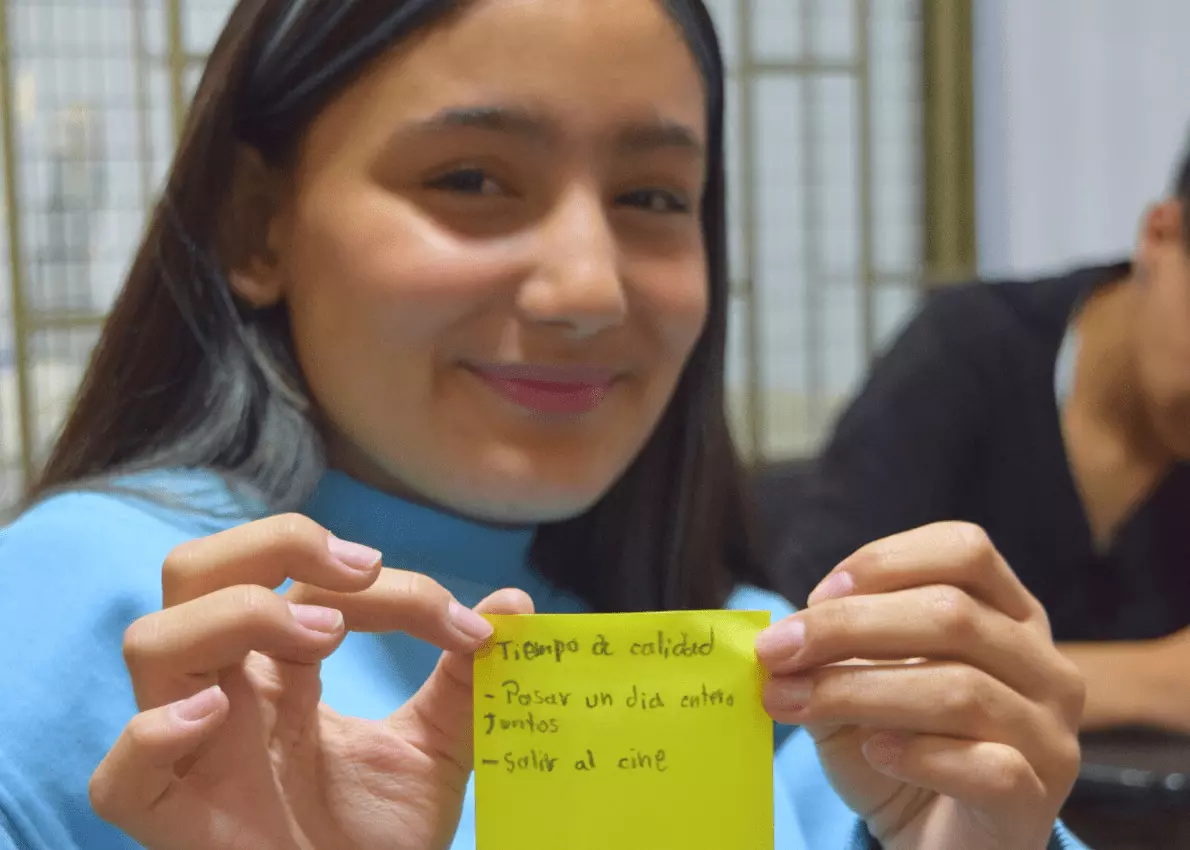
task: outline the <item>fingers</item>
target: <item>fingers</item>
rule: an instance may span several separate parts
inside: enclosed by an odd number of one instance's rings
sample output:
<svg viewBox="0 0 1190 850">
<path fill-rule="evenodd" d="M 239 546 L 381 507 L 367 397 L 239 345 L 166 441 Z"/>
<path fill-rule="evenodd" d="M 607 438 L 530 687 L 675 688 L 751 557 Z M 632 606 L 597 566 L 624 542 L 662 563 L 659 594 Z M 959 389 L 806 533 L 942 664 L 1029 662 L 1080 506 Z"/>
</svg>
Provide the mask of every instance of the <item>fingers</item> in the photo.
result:
<svg viewBox="0 0 1190 850">
<path fill-rule="evenodd" d="M 404 631 L 448 650 L 472 650 L 490 635 L 490 627 L 472 611 L 458 604 L 447 590 L 428 577 L 410 572 L 382 569 L 379 551 L 341 540 L 305 516 L 290 514 L 267 518 L 179 546 L 169 555 L 163 568 L 163 595 L 165 608 L 175 607 L 228 588 L 250 585 L 274 589 L 291 578 L 296 583 L 285 594 L 295 603 L 340 609 L 348 629 L 364 631 Z"/>
<path fill-rule="evenodd" d="M 382 570 L 367 589 L 353 593 L 337 593 L 308 584 L 294 585 L 284 597 L 256 584 L 217 589 L 149 615 L 134 623 L 125 635 L 125 657 L 141 709 L 162 705 L 215 682 L 219 671 L 240 663 L 253 650 L 286 661 L 311 664 L 322 660 L 341 644 L 348 628 L 372 631 L 403 631 L 446 650 L 473 652 L 491 633 L 491 626 L 481 616 L 459 604 L 447 590 L 425 575 L 397 570 Z"/>
<path fill-rule="evenodd" d="M 1027 820 L 1015 822 L 1023 835 L 1036 833 L 1036 825 L 1028 822 L 1027 817 L 1039 811 L 1050 811 L 1045 800 L 1057 795 L 1064 796 L 1068 789 L 1049 787 L 1020 752 L 1003 744 L 957 739 L 935 735 L 906 735 L 902 733 L 880 733 L 869 739 L 863 746 L 864 757 L 875 770 L 913 786 L 927 789 L 965 804 L 980 812 L 1024 816 Z M 874 832 L 882 831 L 878 824 Z"/>
<path fill-rule="evenodd" d="M 295 513 L 262 519 L 211 536 L 190 541 L 174 549 L 164 563 L 162 577 L 164 606 L 170 607 L 199 597 L 221 588 L 248 584 L 274 588 L 291 579 L 341 592 L 358 591 L 370 586 L 381 569 L 381 552 L 339 539 L 308 518 Z"/>
<path fill-rule="evenodd" d="M 391 716 L 390 722 L 402 727 L 414 743 L 426 752 L 440 756 L 457 767 L 459 783 L 464 784 L 472 768 L 473 750 L 473 716 L 472 693 L 474 656 L 471 652 L 448 652 L 443 654 L 434 672 L 408 703 Z M 533 601 L 523 591 L 507 589 L 494 593 L 476 606 L 476 611 L 486 614 L 533 614 Z"/>
<path fill-rule="evenodd" d="M 890 537 L 865 546 L 839 564 L 809 597 L 810 608 L 828 599 L 863 594 L 878 594 L 927 585 L 948 585 L 957 587 L 1015 620 L 1043 625 L 1048 638 L 1048 621 L 1041 605 L 1025 588 L 981 529 L 968 523 L 948 522 L 930 525 Z"/>
<path fill-rule="evenodd" d="M 133 623 L 124 635 L 124 656 L 141 710 L 162 706 L 216 682 L 219 671 L 239 664 L 253 650 L 287 661 L 312 664 L 326 657 L 340 644 L 346 633 L 341 613 L 332 609 L 293 605 L 274 592 L 254 585 L 221 589 L 176 606 L 149 614 Z"/>
<path fill-rule="evenodd" d="M 855 596 L 825 601 L 770 626 L 757 641 L 758 658 L 776 674 L 790 673 L 856 658 L 893 661 L 914 658 L 961 661 L 977 667 L 1026 694 L 1051 694 L 1070 666 L 1042 633 L 1002 614 L 954 586 L 934 585 L 873 595 Z"/>
<path fill-rule="evenodd" d="M 928 789 L 1013 826 L 1040 811 L 1056 811 L 1078 772 L 1077 723 L 1083 700 L 1080 675 L 1054 646 L 1046 614 L 979 528 L 965 523 L 939 523 L 872 543 L 843 561 L 810 596 L 808 608 L 767 629 L 757 641 L 757 657 L 774 672 L 764 702 L 776 719 L 805 725 L 822 751 L 836 759 L 863 758 L 882 775 L 903 783 L 901 789 Z M 858 747 L 868 729 L 887 730 L 862 746 Z M 873 811 L 875 822 L 905 814 Z M 1021 835 L 1034 835 L 1038 824 L 1027 824 Z M 891 835 L 900 827 L 886 823 Z"/>
<path fill-rule="evenodd" d="M 125 830 L 143 843 L 150 843 L 145 827 L 152 817 L 162 815 L 161 807 L 182 804 L 174 793 L 178 780 L 174 766 L 195 753 L 220 727 L 228 715 L 229 705 L 227 698 L 218 687 L 212 687 L 180 702 L 143 712 L 132 719 L 92 776 L 89 786 L 90 803 L 101 818 Z"/>
<path fill-rule="evenodd" d="M 764 695 L 764 707 L 777 722 L 815 727 L 858 726 L 987 741 L 1009 745 L 1032 757 L 1042 758 L 1054 741 L 1065 735 L 1067 731 L 1051 712 L 1022 696 L 993 677 L 964 664 L 916 664 L 825 667 L 805 676 L 777 677 L 767 683 Z"/>
<path fill-rule="evenodd" d="M 286 597 L 294 602 L 332 608 L 342 611 L 348 629 L 354 631 L 379 632 L 402 631 L 446 650 L 473 652 L 492 634 L 491 625 L 478 614 L 457 602 L 451 593 L 431 578 L 419 573 L 384 568 L 369 589 L 352 593 L 340 593 L 307 584 L 296 584 L 286 592 Z"/>
<path fill-rule="evenodd" d="M 475 612 L 480 615 L 529 615 L 535 612 L 533 600 L 525 592 L 518 589 L 508 588 L 498 591 L 488 596 L 476 606 Z M 469 700 L 471 683 L 473 676 L 473 653 L 478 647 L 468 652 L 452 652 L 444 655 L 444 660 L 451 674 L 451 680 L 463 683 L 467 689 Z M 492 633 L 492 626 L 488 625 L 488 638 Z"/>
</svg>

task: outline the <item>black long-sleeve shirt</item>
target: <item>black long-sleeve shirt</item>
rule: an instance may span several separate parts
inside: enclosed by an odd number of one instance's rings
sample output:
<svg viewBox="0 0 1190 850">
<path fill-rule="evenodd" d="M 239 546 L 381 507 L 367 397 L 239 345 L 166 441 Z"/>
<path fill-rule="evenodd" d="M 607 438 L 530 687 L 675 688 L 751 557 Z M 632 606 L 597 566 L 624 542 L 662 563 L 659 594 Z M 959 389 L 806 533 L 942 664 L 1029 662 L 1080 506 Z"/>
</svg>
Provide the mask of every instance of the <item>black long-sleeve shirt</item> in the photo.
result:
<svg viewBox="0 0 1190 850">
<path fill-rule="evenodd" d="M 841 418 L 824 453 L 797 482 L 792 506 L 776 524 L 775 574 L 778 588 L 797 603 L 843 558 L 869 541 L 936 521 L 963 520 L 981 525 L 1020 577 L 1045 606 L 1059 641 L 1141 639 L 1169 634 L 1190 624 L 1190 465 L 1178 465 L 1119 528 L 1107 550 L 1097 551 L 1067 460 L 1055 390 L 1055 364 L 1073 312 L 1093 289 L 1127 274 L 1127 265 L 1079 270 L 1061 277 L 1027 282 L 973 283 L 938 291 L 873 369 L 867 383 Z"/>
</svg>

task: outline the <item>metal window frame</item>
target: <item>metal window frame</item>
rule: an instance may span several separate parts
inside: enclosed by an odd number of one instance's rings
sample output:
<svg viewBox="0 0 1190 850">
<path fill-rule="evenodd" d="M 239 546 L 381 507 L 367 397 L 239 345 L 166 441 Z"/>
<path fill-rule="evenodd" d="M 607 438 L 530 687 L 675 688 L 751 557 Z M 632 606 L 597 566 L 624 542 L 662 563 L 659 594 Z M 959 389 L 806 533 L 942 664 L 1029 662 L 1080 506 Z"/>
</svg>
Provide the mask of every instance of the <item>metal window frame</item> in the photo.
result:
<svg viewBox="0 0 1190 850">
<path fill-rule="evenodd" d="M 18 212 L 20 193 L 17 143 L 13 52 L 10 26 L 10 5 L 8 0 L 0 0 L 0 135 L 3 145 L 4 202 L 7 208 L 6 222 L 9 255 L 10 303 L 12 314 L 18 405 L 21 473 L 26 486 L 34 473 L 33 451 L 34 429 L 32 402 L 32 376 L 30 371 L 29 344 L 33 330 L 26 302 L 26 268 L 21 216 Z"/>
<path fill-rule="evenodd" d="M 923 186 L 925 286 L 931 288 L 975 276 L 978 266 L 976 211 L 973 42 L 973 0 L 923 0 L 923 125 L 924 175 Z"/>
<path fill-rule="evenodd" d="M 3 201 L 7 209 L 6 226 L 9 254 L 8 266 L 17 393 L 17 418 L 20 443 L 19 458 L 23 486 L 28 486 L 36 473 L 38 429 L 34 407 L 34 379 L 29 345 L 39 331 L 93 328 L 103 324 L 105 316 L 101 314 L 48 313 L 31 309 L 28 297 L 29 268 L 25 250 L 22 213 L 21 150 L 17 129 L 15 80 L 15 55 L 11 27 L 13 2 L 0 0 L 0 135 L 4 181 Z M 146 43 L 146 0 L 129 0 L 134 52 L 134 98 L 138 115 L 137 139 L 146 194 L 144 201 L 146 212 L 151 205 L 152 132 L 149 123 L 149 101 L 148 76 L 155 63 Z M 182 80 L 175 57 L 182 34 L 181 0 L 167 0 L 167 17 L 172 77 Z M 173 109 L 178 116 L 180 84 L 171 78 Z"/>
<path fill-rule="evenodd" d="M 876 271 L 874 240 L 875 225 L 872 204 L 874 168 L 872 80 L 870 32 L 871 0 L 828 0 L 852 3 L 854 58 L 847 60 L 816 58 L 813 40 L 817 7 L 813 0 L 805 0 L 802 6 L 803 58 L 782 62 L 758 60 L 752 38 L 754 29 L 753 0 L 736 0 L 737 64 L 735 71 L 735 94 L 740 104 L 737 137 L 741 150 L 742 169 L 740 190 L 746 275 L 734 282 L 733 295 L 744 303 L 745 352 L 744 429 L 737 437 L 741 452 L 751 464 L 766 460 L 766 417 L 764 397 L 763 352 L 760 294 L 755 284 L 759 253 L 759 231 L 757 225 L 756 107 L 752 89 L 758 79 L 778 73 L 808 81 L 802 103 L 802 134 L 804 198 L 803 226 L 812 229 L 822 207 L 814 133 L 817 108 L 814 82 L 824 75 L 846 75 L 855 79 L 857 102 L 857 179 L 859 186 L 859 281 L 863 355 L 868 361 L 875 355 L 877 343 L 875 296 L 882 277 Z M 821 358 L 821 329 L 815 325 L 820 315 L 821 286 L 812 284 L 807 287 L 807 321 L 801 330 L 809 357 Z M 805 234 L 809 280 L 824 280 L 815 231 Z M 811 426 L 824 424 L 826 413 L 819 402 L 810 404 Z M 825 372 L 821 363 L 810 363 L 811 382 Z M 812 385 L 806 395 L 810 400 L 821 396 Z"/>
</svg>

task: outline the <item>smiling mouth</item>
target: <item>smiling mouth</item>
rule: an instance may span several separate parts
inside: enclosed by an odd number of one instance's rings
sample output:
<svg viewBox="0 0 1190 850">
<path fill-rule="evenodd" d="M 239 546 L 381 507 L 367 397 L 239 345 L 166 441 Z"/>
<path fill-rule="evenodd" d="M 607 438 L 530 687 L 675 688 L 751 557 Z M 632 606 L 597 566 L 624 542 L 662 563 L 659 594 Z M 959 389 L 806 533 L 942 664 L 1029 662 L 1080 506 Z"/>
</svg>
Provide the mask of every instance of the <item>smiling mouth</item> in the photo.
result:
<svg viewBox="0 0 1190 850">
<path fill-rule="evenodd" d="M 493 364 L 469 364 L 466 368 L 494 392 L 521 408 L 534 413 L 567 416 L 576 416 L 590 413 L 598 408 L 620 376 L 616 371 L 599 367 L 565 367 Z"/>
</svg>

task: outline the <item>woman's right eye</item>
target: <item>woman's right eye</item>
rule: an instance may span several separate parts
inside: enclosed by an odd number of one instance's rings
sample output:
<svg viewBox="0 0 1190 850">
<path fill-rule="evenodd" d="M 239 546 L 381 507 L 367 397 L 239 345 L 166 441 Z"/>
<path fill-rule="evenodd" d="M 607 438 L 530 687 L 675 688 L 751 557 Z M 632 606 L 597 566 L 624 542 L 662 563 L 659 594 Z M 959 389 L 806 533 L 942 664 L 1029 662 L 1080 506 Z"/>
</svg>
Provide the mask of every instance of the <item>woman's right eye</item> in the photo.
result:
<svg viewBox="0 0 1190 850">
<path fill-rule="evenodd" d="M 504 194 L 503 189 L 496 181 L 488 176 L 482 169 L 474 168 L 461 168 L 447 173 L 432 180 L 428 183 L 429 188 L 444 191 L 473 195 L 493 196 Z"/>
</svg>

